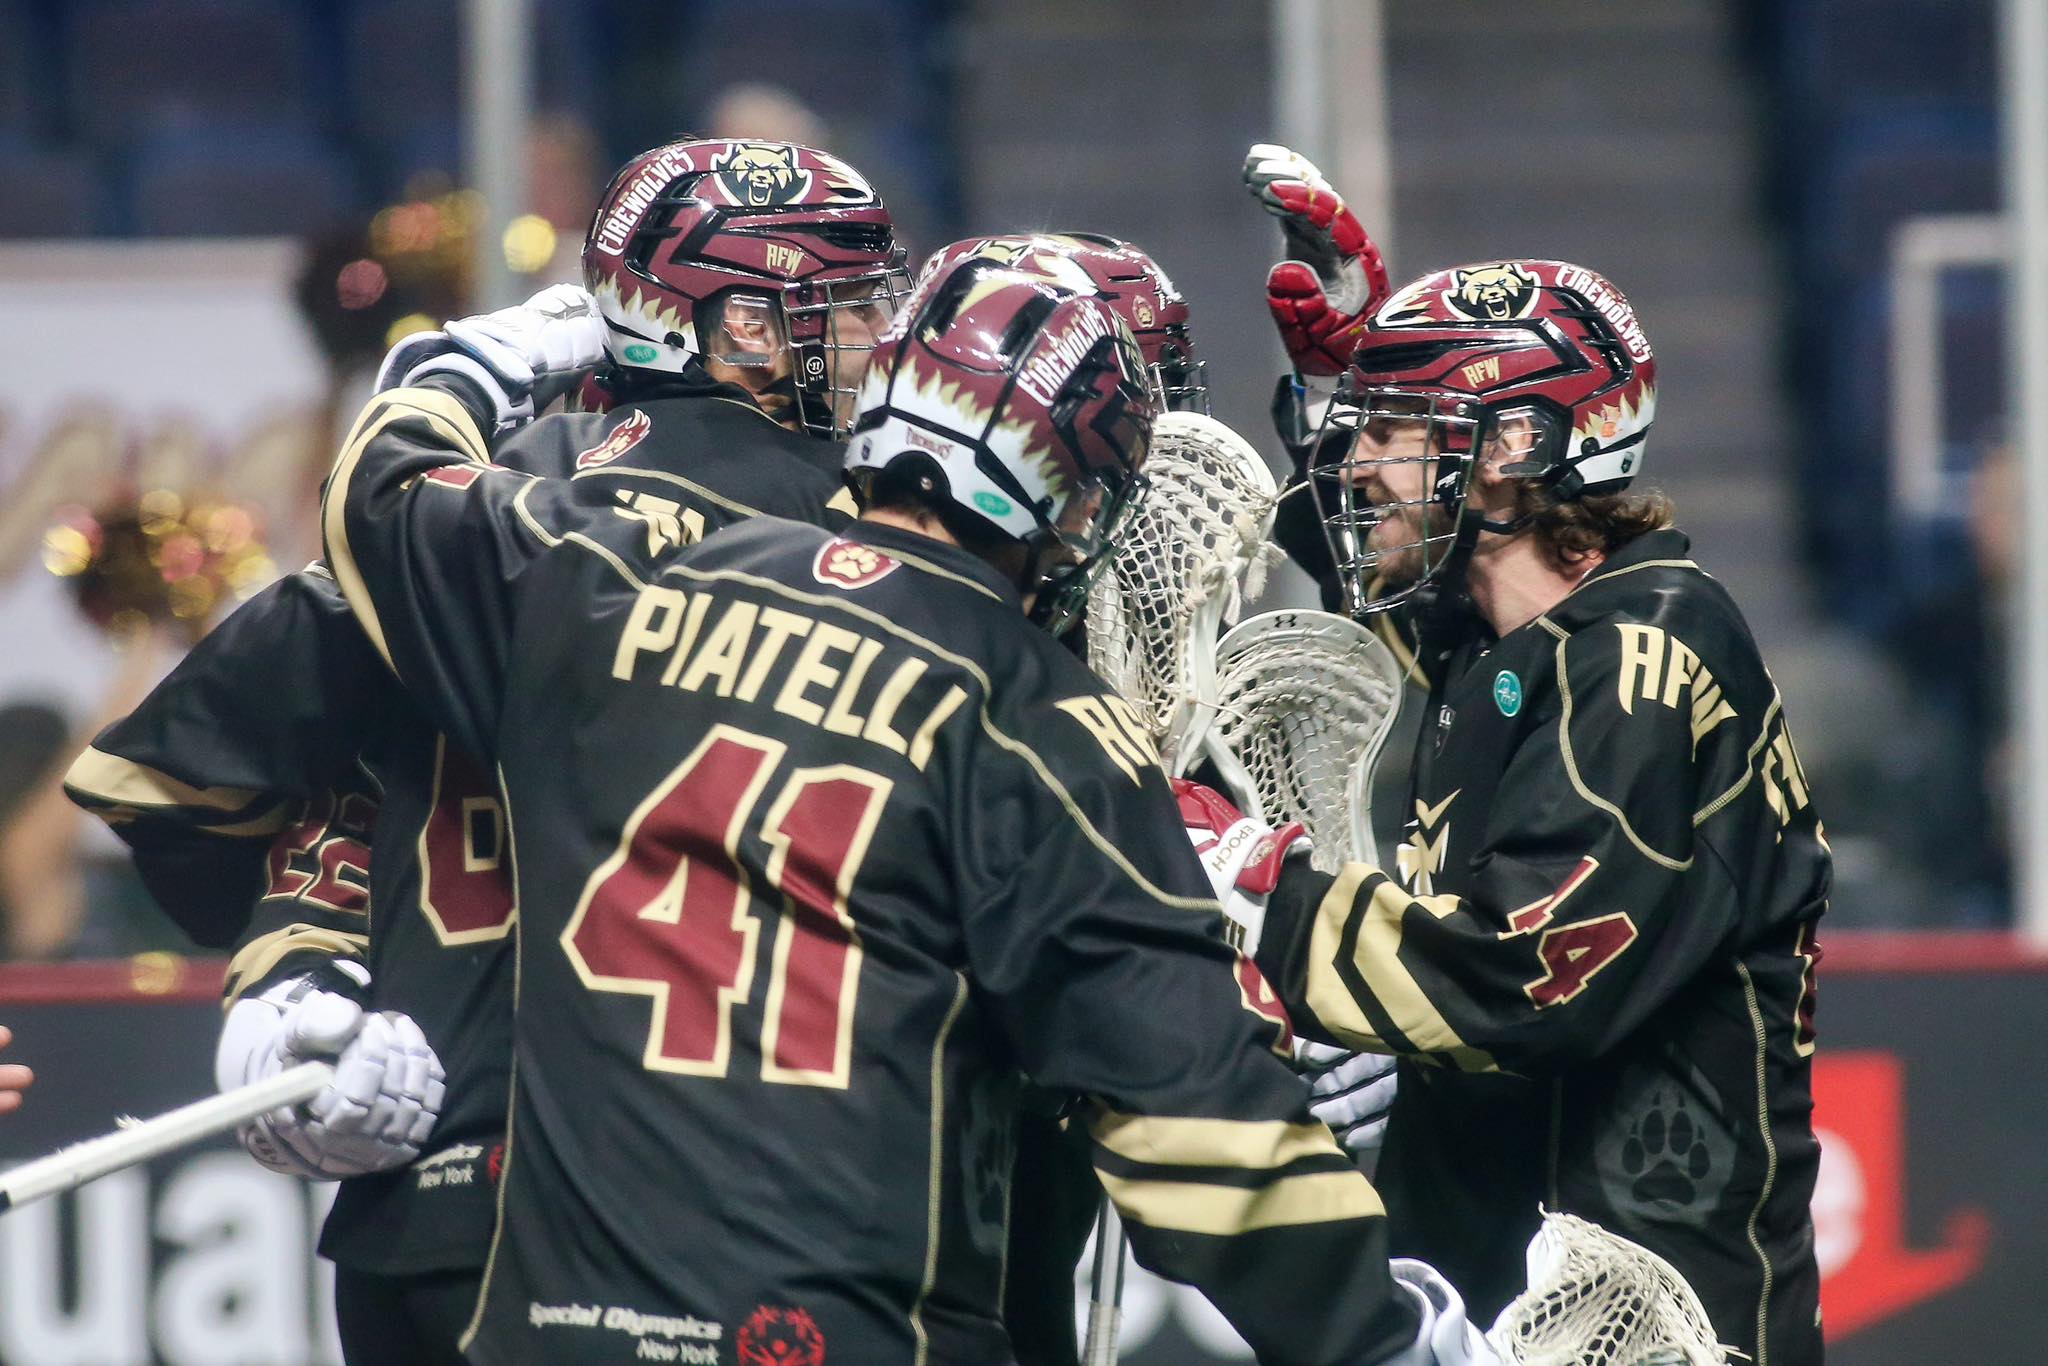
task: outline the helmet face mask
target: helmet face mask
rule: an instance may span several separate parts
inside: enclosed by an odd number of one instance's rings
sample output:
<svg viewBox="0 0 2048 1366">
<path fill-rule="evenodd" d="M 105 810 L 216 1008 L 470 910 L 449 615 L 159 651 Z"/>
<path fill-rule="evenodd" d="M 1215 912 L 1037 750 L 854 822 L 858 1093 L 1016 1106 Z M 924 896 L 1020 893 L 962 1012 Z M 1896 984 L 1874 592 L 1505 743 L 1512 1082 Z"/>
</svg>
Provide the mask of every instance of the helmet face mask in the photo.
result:
<svg viewBox="0 0 2048 1366">
<path fill-rule="evenodd" d="M 1206 362 L 1195 355 L 1187 327 L 1181 323 L 1166 330 L 1166 335 L 1157 348 L 1157 356 L 1145 368 L 1162 411 L 1187 411 L 1209 415 L 1210 407 Z"/>
<path fill-rule="evenodd" d="M 1067 632 L 1080 617 L 1096 578 L 1110 563 L 1148 489 L 1147 481 L 1140 473 L 1112 492 L 1099 480 L 1067 502 L 1068 515 L 1061 520 L 1054 537 L 1043 538 L 1032 548 L 1032 561 L 1027 570 L 1025 590 L 1031 597 L 1030 619 L 1056 636 Z"/>
<path fill-rule="evenodd" d="M 1441 580 L 1467 527 L 1479 518 L 1468 497 L 1476 458 L 1495 438 L 1494 416 L 1465 396 L 1393 390 L 1359 390 L 1340 387 L 1318 434 L 1309 477 L 1348 609 L 1354 615 L 1387 610 L 1410 597 L 1421 585 Z"/>
<path fill-rule="evenodd" d="M 899 266 L 874 274 L 833 279 L 805 289 L 800 302 L 785 304 L 795 366 L 797 398 L 807 426 L 817 432 L 822 426 L 841 439 L 850 434 L 868 362 L 910 290 L 907 273 Z"/>
</svg>

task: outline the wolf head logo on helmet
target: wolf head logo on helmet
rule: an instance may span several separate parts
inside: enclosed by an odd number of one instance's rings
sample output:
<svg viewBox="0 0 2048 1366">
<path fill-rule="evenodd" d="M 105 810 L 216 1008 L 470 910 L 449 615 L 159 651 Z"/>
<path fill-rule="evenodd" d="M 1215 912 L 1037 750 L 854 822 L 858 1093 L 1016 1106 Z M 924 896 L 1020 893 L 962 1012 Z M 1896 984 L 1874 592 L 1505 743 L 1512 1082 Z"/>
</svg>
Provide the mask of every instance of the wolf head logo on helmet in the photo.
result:
<svg viewBox="0 0 2048 1366">
<path fill-rule="evenodd" d="M 751 143 L 735 142 L 723 153 L 711 160 L 710 167 L 718 182 L 737 205 L 760 208 L 786 204 L 802 200 L 812 189 L 813 173 L 797 164 L 797 148 L 790 144 Z"/>
<path fill-rule="evenodd" d="M 1535 304 L 1539 283 L 1535 277 L 1515 262 L 1507 262 L 1494 265 L 1463 268 L 1453 271 L 1451 287 L 1443 291 L 1444 303 L 1460 316 L 1476 321 L 1503 321 L 1528 317 Z"/>
</svg>

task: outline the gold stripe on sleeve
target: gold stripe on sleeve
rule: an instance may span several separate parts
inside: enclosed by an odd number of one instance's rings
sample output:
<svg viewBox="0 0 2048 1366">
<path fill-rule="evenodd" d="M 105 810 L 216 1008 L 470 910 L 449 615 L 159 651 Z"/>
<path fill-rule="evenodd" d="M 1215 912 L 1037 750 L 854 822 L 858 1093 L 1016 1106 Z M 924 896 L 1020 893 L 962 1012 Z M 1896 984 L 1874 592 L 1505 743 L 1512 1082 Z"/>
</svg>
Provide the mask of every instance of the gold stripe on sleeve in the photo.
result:
<svg viewBox="0 0 2048 1366">
<path fill-rule="evenodd" d="M 1132 1161 L 1156 1165 L 1217 1166 L 1251 1169 L 1280 1168 L 1300 1158 L 1338 1152 L 1328 1131 L 1321 1123 L 1299 1124 L 1282 1121 L 1241 1121 L 1217 1118 L 1162 1117 L 1105 1112 L 1090 1125 L 1093 1136 L 1104 1148 Z"/>
<path fill-rule="evenodd" d="M 1228 1237 L 1265 1228 L 1335 1222 L 1384 1216 L 1384 1205 L 1368 1180 L 1356 1170 L 1308 1173 L 1251 1189 L 1197 1183 L 1124 1178 L 1098 1169 L 1097 1176 L 1124 1216 L 1149 1228 Z"/>
<path fill-rule="evenodd" d="M 310 924 L 298 923 L 254 939 L 234 955 L 229 964 L 224 1003 L 232 1005 L 249 985 L 259 982 L 289 954 L 300 952 L 317 952 L 336 958 L 361 959 L 368 950 L 368 934 L 348 933 Z"/>
<path fill-rule="evenodd" d="M 323 530 L 330 568 L 363 629 L 389 666 L 392 662 L 385 634 L 347 537 L 344 511 L 352 477 L 367 445 L 393 423 L 410 418 L 424 418 L 433 434 L 450 444 L 472 463 L 487 463 L 487 447 L 470 414 L 451 395 L 428 389 L 400 389 L 376 396 L 362 411 L 338 458 L 322 505 Z"/>
<path fill-rule="evenodd" d="M 251 815 L 248 810 L 265 795 L 255 790 L 227 787 L 195 787 L 159 771 L 90 746 L 72 763 L 64 777 L 64 786 L 90 806 L 112 823 L 139 815 L 172 810 L 191 813 L 216 812 L 241 818 L 231 822 L 195 821 L 198 827 L 220 835 L 249 836 L 275 834 L 287 821 L 284 801 Z"/>
<path fill-rule="evenodd" d="M 1467 1045 L 1400 960 L 1404 916 L 1416 906 L 1441 919 L 1457 910 L 1456 896 L 1411 897 L 1379 870 L 1363 863 L 1347 864 L 1319 906 L 1312 931 L 1306 995 L 1308 1007 L 1323 1024 L 1351 1046 L 1370 1051 L 1415 1051 L 1445 1055 L 1463 1070 L 1491 1070 L 1496 1066 L 1485 1052 Z M 1410 1047 L 1397 1050 L 1379 1035 L 1339 970 L 1345 927 L 1354 914 L 1360 917 L 1355 948 L 1349 959 L 1365 985 Z M 1362 912 L 1355 903 L 1368 880 L 1378 879 Z"/>
</svg>

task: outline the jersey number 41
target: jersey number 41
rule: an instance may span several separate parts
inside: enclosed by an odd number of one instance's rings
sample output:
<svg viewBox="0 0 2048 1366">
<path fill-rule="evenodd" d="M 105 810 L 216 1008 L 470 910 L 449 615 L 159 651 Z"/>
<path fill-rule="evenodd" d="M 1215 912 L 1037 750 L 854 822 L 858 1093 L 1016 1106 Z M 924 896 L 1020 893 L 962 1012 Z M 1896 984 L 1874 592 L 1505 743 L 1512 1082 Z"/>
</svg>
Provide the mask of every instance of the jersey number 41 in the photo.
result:
<svg viewBox="0 0 2048 1366">
<path fill-rule="evenodd" d="M 653 1010 L 643 1063 L 652 1070 L 723 1078 L 730 1068 L 732 1007 L 749 999 L 760 927 L 752 905 L 757 890 L 775 897 L 781 905 L 760 1045 L 763 1081 L 844 1088 L 848 1080 L 852 1023 L 862 952 L 846 899 L 892 788 L 891 780 L 847 764 L 792 769 L 755 825 L 755 814 L 787 751 L 783 742 L 721 724 L 641 804 L 628 821 L 619 849 L 592 873 L 560 942 L 588 988 L 651 997 Z M 770 851 L 761 871 L 768 887 L 756 889 L 737 851 L 752 829 Z"/>
</svg>

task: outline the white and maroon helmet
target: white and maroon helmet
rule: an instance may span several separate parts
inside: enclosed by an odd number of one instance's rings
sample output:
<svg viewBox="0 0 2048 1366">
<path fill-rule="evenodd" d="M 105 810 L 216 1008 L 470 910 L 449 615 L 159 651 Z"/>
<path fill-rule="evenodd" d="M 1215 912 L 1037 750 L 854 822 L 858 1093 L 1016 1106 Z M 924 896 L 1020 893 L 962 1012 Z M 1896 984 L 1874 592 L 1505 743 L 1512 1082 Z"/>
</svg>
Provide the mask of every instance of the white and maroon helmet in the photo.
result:
<svg viewBox="0 0 2048 1366">
<path fill-rule="evenodd" d="M 618 172 L 600 200 L 583 252 L 584 278 L 607 325 L 606 355 L 623 380 L 683 374 L 707 354 L 734 364 L 762 363 L 760 355 L 725 349 L 719 340 L 727 309 L 744 311 L 766 323 L 789 352 L 798 415 L 806 428 L 821 436 L 845 435 L 834 414 L 851 412 L 851 388 L 835 390 L 831 352 L 856 348 L 838 338 L 834 315 L 845 308 L 895 306 L 909 290 L 904 250 L 897 244 L 889 211 L 867 181 L 847 163 L 827 153 L 795 144 L 736 140 L 691 140 L 659 146 L 635 157 Z"/>
<path fill-rule="evenodd" d="M 1041 274 L 1014 271 L 998 260 L 967 252 L 927 272 L 870 360 L 846 465 L 855 485 L 870 492 L 884 475 L 910 478 L 922 497 L 956 527 L 1021 543 L 1032 553 L 1021 587 L 1038 596 L 1033 618 L 1056 631 L 1071 623 L 1143 487 L 1142 471 L 1158 406 L 1135 340 L 1118 314 L 1093 289 L 1065 287 Z"/>
<path fill-rule="evenodd" d="M 1520 525 L 1481 522 L 1466 503 L 1473 461 L 1505 424 L 1512 424 L 1527 448 L 1504 472 L 1539 482 L 1561 501 L 1624 491 L 1640 472 L 1656 406 L 1656 363 L 1647 338 L 1625 296 L 1602 276 L 1577 265 L 1547 260 L 1505 260 L 1436 271 L 1389 295 L 1370 316 L 1326 418 L 1310 477 L 1348 600 L 1354 611 L 1379 610 L 1407 598 L 1414 584 L 1384 594 L 1370 588 L 1389 555 L 1420 547 L 1426 582 L 1442 573 L 1460 539 L 1484 530 L 1509 533 Z M 1402 505 L 1422 510 L 1423 540 L 1403 546 L 1370 546 L 1370 532 L 1395 509 L 1365 499 L 1360 472 L 1373 464 L 1420 462 L 1428 466 L 1424 494 Z M 1357 457 L 1358 431 L 1376 424 L 1423 424 L 1423 438 L 1391 461 Z"/>
<path fill-rule="evenodd" d="M 949 246 L 926 262 L 925 270 L 947 269 L 970 257 L 983 257 L 1024 273 L 1041 275 L 1065 287 L 1099 294 L 1131 329 L 1162 410 L 1209 411 L 1205 364 L 1196 357 L 1186 300 L 1155 259 L 1129 243 L 1105 235 L 1082 233 L 1037 233 L 968 239 Z"/>
</svg>

